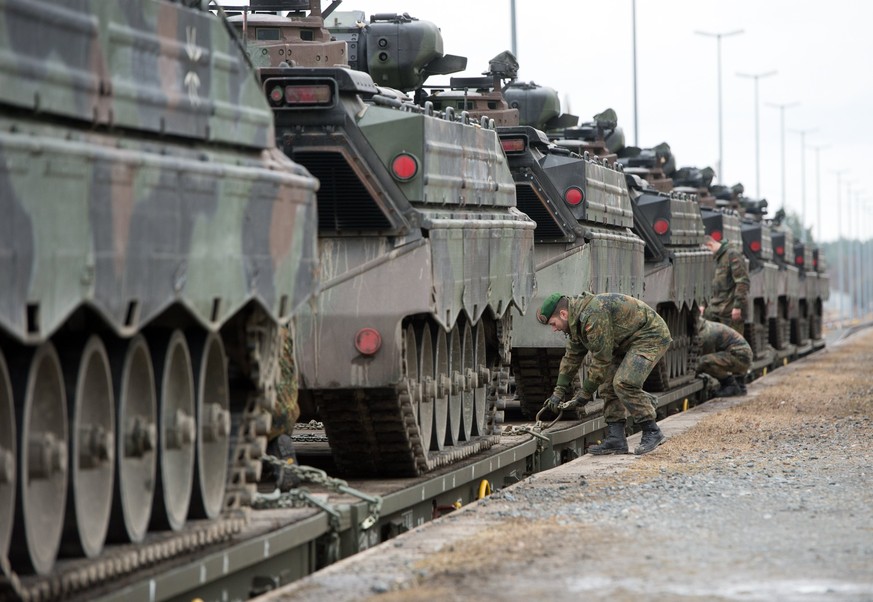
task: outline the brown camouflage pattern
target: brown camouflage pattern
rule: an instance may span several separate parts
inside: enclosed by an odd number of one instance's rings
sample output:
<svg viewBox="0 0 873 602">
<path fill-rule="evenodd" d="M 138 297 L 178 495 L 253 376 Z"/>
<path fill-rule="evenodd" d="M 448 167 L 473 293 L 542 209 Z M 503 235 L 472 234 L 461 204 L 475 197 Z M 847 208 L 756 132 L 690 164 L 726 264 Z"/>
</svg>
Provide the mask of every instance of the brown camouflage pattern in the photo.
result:
<svg viewBox="0 0 873 602">
<path fill-rule="evenodd" d="M 752 349 L 746 340 L 732 328 L 722 323 L 701 319 L 699 323 L 699 334 L 701 342 L 701 357 L 698 362 L 697 373 L 704 373 L 721 380 L 731 375 L 743 375 L 749 368 L 753 358 Z"/>
<path fill-rule="evenodd" d="M 641 387 L 654 366 L 667 349 L 672 339 L 665 322 L 653 309 L 640 300 L 618 293 L 590 294 L 584 293 L 569 299 L 569 312 L 568 323 L 570 332 L 554 393 L 563 397 L 569 385 L 578 372 L 587 353 L 591 352 L 591 363 L 582 385 L 583 394 L 590 398 L 597 389 L 604 400 L 604 416 L 607 422 L 623 421 L 628 413 L 638 421 L 654 420 L 655 412 L 649 395 Z"/>
<path fill-rule="evenodd" d="M 744 325 L 743 318 L 735 321 L 731 319 L 731 311 L 735 308 L 741 309 L 743 313 L 747 313 L 750 280 L 745 258 L 742 253 L 728 242 L 724 242 L 714 255 L 716 266 L 712 289 L 712 294 L 703 316 L 708 320 L 718 321 L 727 324 L 742 334 Z"/>
</svg>

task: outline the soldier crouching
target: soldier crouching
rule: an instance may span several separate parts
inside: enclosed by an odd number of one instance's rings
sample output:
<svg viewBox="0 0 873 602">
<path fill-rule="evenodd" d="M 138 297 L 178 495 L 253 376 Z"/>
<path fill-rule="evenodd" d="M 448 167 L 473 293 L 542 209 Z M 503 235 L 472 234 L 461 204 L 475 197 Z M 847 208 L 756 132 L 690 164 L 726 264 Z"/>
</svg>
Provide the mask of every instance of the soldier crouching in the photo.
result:
<svg viewBox="0 0 873 602">
<path fill-rule="evenodd" d="M 545 300 L 537 314 L 538 321 L 569 336 L 554 392 L 544 405 L 554 412 L 587 403 L 598 389 L 604 401 L 604 417 L 608 426 L 608 436 L 601 444 L 590 447 L 587 451 L 596 455 L 627 453 L 628 447 L 625 431 L 627 415 L 631 415 L 642 428 L 642 439 L 634 453 L 644 455 L 666 440 L 655 420 L 655 409 L 650 395 L 641 389 L 650 372 L 666 351 L 672 339 L 665 322 L 653 309 L 640 300 L 618 293 L 591 294 L 587 292 L 570 298 L 555 292 Z M 568 388 L 588 351 L 592 359 L 580 396 L 570 402 L 562 403 Z"/>
<path fill-rule="evenodd" d="M 268 436 L 267 454 L 290 465 L 296 463 L 297 459 L 291 436 L 295 425 L 300 415 L 298 400 L 298 379 L 293 345 L 294 339 L 292 329 L 283 326 L 279 333 L 282 351 L 279 362 L 279 380 L 276 387 L 277 398 L 272 417 L 271 429 Z M 274 482 L 281 491 L 287 491 L 299 484 L 299 479 L 288 470 L 280 471 L 270 463 L 265 463 L 261 479 L 266 482 Z"/>
<path fill-rule="evenodd" d="M 712 394 L 717 397 L 725 397 L 746 394 L 745 375 L 751 365 L 753 354 L 750 346 L 746 340 L 732 328 L 724 324 L 711 321 L 701 318 L 698 327 L 702 355 L 699 360 L 696 370 L 698 374 L 707 374 L 718 380 L 720 387 Z M 735 378 L 739 375 L 740 379 Z"/>
</svg>

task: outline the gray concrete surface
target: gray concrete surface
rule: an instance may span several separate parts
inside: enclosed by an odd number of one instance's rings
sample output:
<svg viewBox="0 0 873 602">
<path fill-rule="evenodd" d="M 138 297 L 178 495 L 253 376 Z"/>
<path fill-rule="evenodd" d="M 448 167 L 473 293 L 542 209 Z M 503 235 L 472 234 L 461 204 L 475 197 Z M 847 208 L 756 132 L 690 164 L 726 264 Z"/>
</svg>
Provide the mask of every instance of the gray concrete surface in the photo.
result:
<svg viewBox="0 0 873 602">
<path fill-rule="evenodd" d="M 587 456 L 504 489 L 486 499 L 312 575 L 264 598 L 272 600 L 578 600 L 747 600 L 856 601 L 873 598 L 873 335 L 867 331 L 751 383 L 748 397 L 713 401 L 660 422 L 669 440 L 649 456 Z"/>
</svg>

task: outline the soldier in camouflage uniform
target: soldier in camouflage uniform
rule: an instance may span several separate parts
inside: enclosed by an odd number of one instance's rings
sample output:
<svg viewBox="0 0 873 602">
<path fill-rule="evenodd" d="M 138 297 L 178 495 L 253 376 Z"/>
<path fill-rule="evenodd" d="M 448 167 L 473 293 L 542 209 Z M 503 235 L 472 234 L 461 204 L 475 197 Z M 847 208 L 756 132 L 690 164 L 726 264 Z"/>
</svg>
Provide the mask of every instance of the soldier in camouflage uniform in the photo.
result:
<svg viewBox="0 0 873 602">
<path fill-rule="evenodd" d="M 747 341 L 731 328 L 726 325 L 701 318 L 699 322 L 699 332 L 702 356 L 699 360 L 697 368 L 697 374 L 704 373 L 718 379 L 721 386 L 713 395 L 720 397 L 725 397 L 745 394 L 744 376 L 751 364 L 753 356 L 751 348 Z M 735 375 L 741 375 L 741 379 L 738 383 Z"/>
<path fill-rule="evenodd" d="M 267 454 L 291 464 L 296 462 L 296 455 L 291 437 L 295 425 L 300 415 L 298 400 L 298 378 L 293 344 L 294 340 L 292 328 L 282 327 L 279 334 L 282 347 L 282 352 L 279 363 L 280 370 L 276 393 L 276 402 L 272 417 L 272 425 L 268 437 Z M 266 481 L 275 481 L 279 490 L 286 491 L 299 484 L 299 480 L 287 470 L 280 475 L 271 464 L 265 463 L 262 478 Z"/>
<path fill-rule="evenodd" d="M 712 295 L 703 315 L 707 320 L 716 321 L 730 326 L 742 336 L 744 327 L 744 320 L 743 313 L 747 305 L 750 283 L 749 275 L 744 256 L 741 251 L 731 246 L 727 240 L 720 242 L 707 235 L 705 244 L 715 256 L 716 266 L 713 280 Z"/>
<path fill-rule="evenodd" d="M 599 445 L 593 446 L 587 451 L 597 455 L 627 453 L 626 418 L 629 413 L 642 428 L 643 436 L 635 454 L 645 454 L 666 440 L 655 420 L 655 409 L 650 395 L 643 391 L 642 386 L 652 369 L 666 351 L 672 339 L 666 323 L 653 309 L 638 299 L 618 293 L 591 294 L 587 292 L 571 298 L 554 292 L 544 302 L 537 314 L 538 321 L 569 336 L 554 393 L 544 404 L 554 412 L 588 402 L 597 389 L 604 400 L 604 417 L 608 425 L 608 437 Z M 568 387 L 580 368 L 587 352 L 591 352 L 591 363 L 579 397 L 567 403 L 562 403 Z"/>
</svg>

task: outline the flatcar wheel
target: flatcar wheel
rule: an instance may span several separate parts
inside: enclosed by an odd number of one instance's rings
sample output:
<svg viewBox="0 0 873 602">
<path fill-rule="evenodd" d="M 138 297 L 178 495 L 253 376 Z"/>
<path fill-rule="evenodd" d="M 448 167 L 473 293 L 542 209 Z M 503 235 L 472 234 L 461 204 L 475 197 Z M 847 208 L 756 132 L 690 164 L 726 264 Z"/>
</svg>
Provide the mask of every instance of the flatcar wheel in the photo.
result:
<svg viewBox="0 0 873 602">
<path fill-rule="evenodd" d="M 115 494 L 109 536 L 112 541 L 141 542 L 146 534 L 153 504 L 157 454 L 157 404 L 154 380 L 154 370 L 148 345 L 143 335 L 137 335 L 125 345 L 112 350 L 110 357 L 112 362 L 114 390 L 117 407 Z"/>
<path fill-rule="evenodd" d="M 487 389 L 488 383 L 484 377 L 484 373 L 488 366 L 487 359 L 486 342 L 483 322 L 481 322 L 473 328 L 474 346 L 474 362 L 478 375 L 478 385 L 474 390 L 473 435 L 482 436 L 486 434 L 485 430 L 487 403 Z"/>
<path fill-rule="evenodd" d="M 197 431 L 195 461 L 195 485 L 192 499 L 191 516 L 198 518 L 216 518 L 221 510 L 227 482 L 226 473 L 230 431 L 229 386 L 226 356 L 224 346 L 219 335 L 212 333 L 205 336 L 200 334 L 192 336 L 190 343 L 193 366 L 196 370 L 195 389 L 197 423 L 199 427 Z"/>
<path fill-rule="evenodd" d="M 450 384 L 448 396 L 448 419 L 446 445 L 456 445 L 460 440 L 461 433 L 463 382 L 463 372 L 461 348 L 462 344 L 460 330 L 456 324 L 450 333 L 448 342 L 449 356 L 449 372 Z"/>
<path fill-rule="evenodd" d="M 62 351 L 69 411 L 72 423 L 70 453 L 71 469 L 69 493 L 73 503 L 68 505 L 64 539 L 62 550 L 65 554 L 78 555 L 82 553 L 91 558 L 100 555 L 106 537 L 112 505 L 115 453 L 115 408 L 109 359 L 104 345 L 98 336 L 92 336 L 82 345 L 65 345 Z"/>
<path fill-rule="evenodd" d="M 152 353 L 158 402 L 158 474 L 154 508 L 150 525 L 155 528 L 179 530 L 184 526 L 188 513 L 193 485 L 196 430 L 194 385 L 191 358 L 186 340 L 181 331 L 175 329 L 168 337 L 157 335 L 152 346 Z"/>
<path fill-rule="evenodd" d="M 447 434 L 449 395 L 450 391 L 449 378 L 449 363 L 447 334 L 441 327 L 437 326 L 434 342 L 435 346 L 434 352 L 435 370 L 437 381 L 436 394 L 434 402 L 434 437 L 431 443 L 431 450 L 437 451 L 444 448 Z"/>
<path fill-rule="evenodd" d="M 51 572 L 60 544 L 63 527 L 68 475 L 68 435 L 66 405 L 61 364 L 54 347 L 51 343 L 44 343 L 29 358 L 27 370 L 12 370 L 14 395 L 19 401 L 19 418 L 18 431 L 20 437 L 17 517 L 13 529 L 12 562 L 22 561 L 25 567 L 43 575 Z"/>
<path fill-rule="evenodd" d="M 461 368 L 464 379 L 464 387 L 462 393 L 462 424 L 460 438 L 465 441 L 470 440 L 472 435 L 474 415 L 474 383 L 475 375 L 474 348 L 472 332 L 469 323 L 465 323 L 462 329 L 462 361 Z"/>
<path fill-rule="evenodd" d="M 422 447 L 427 451 L 433 438 L 434 406 L 435 390 L 434 353 L 433 341 L 429 327 L 426 323 L 420 332 L 419 343 L 419 372 L 421 393 L 419 402 L 418 421 Z"/>
<path fill-rule="evenodd" d="M 3 354 L 0 350 L 0 555 L 7 556 L 12 533 L 12 529 L 15 506 L 16 466 L 16 440 L 15 417 L 12 393 L 12 386 Z"/>
</svg>

